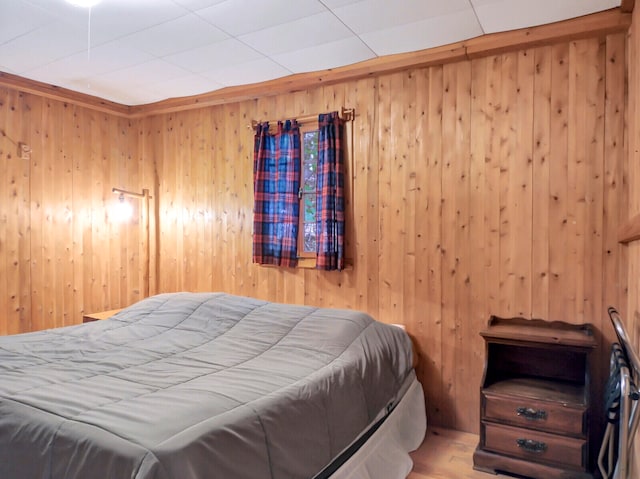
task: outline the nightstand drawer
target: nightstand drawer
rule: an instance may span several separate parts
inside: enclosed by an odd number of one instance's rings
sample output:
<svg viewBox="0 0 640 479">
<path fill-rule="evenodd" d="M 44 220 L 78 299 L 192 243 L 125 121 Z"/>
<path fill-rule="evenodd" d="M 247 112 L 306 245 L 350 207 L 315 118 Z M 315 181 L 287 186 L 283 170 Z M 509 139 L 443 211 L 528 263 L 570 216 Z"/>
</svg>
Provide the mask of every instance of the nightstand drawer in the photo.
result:
<svg viewBox="0 0 640 479">
<path fill-rule="evenodd" d="M 488 450 L 531 461 L 535 461 L 552 465 L 568 466 L 577 469 L 584 469 L 587 455 L 586 446 L 586 440 L 572 438 L 550 434 L 523 428 L 519 428 L 488 423 L 483 423 L 485 443 L 484 448 Z"/>
<path fill-rule="evenodd" d="M 562 403 L 536 400 L 526 397 L 504 396 L 484 390 L 483 395 L 483 417 L 486 419 L 539 430 L 577 436 L 585 436 L 587 429 L 587 412 L 586 407 L 568 407 Z"/>
</svg>

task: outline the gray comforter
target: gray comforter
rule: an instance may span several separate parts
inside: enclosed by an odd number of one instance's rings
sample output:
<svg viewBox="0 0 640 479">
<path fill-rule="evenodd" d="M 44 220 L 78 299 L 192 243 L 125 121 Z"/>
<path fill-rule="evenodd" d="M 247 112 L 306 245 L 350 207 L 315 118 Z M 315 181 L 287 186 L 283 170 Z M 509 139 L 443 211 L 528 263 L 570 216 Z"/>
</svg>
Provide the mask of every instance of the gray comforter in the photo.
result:
<svg viewBox="0 0 640 479">
<path fill-rule="evenodd" d="M 310 478 L 324 467 L 398 397 L 398 389 L 411 370 L 411 344 L 404 331 L 372 320 L 368 315 L 353 311 L 285 305 L 219 293 L 175 293 L 150 297 L 124 310 L 111 319 L 82 325 L 0 338 L 0 479 L 119 479 Z"/>
</svg>

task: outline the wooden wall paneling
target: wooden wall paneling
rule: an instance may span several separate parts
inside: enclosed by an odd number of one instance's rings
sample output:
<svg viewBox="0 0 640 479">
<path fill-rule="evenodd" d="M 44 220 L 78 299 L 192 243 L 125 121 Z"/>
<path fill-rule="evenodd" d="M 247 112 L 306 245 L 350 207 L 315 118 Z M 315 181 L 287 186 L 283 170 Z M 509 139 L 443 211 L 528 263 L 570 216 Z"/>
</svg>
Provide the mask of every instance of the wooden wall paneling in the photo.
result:
<svg viewBox="0 0 640 479">
<path fill-rule="evenodd" d="M 77 108 L 74 116 L 72 125 L 74 130 L 73 138 L 74 144 L 74 155 L 72 159 L 72 182 L 73 186 L 71 210 L 72 214 L 73 270 L 73 278 L 72 285 L 74 293 L 73 302 L 73 319 L 81 317 L 85 312 L 85 304 L 86 288 L 90 286 L 90 276 L 85 275 L 85 268 L 91 265 L 90 261 L 85 261 L 85 235 L 91 224 L 91 134 L 86 130 L 91 124 L 90 110 Z M 94 312 L 86 310 L 87 313 Z M 90 248 L 86 252 L 90 253 Z"/>
<path fill-rule="evenodd" d="M 150 219 L 151 207 L 150 200 L 147 210 L 144 198 L 136 198 L 134 202 L 138 211 L 138 222 L 137 227 L 128 229 L 128 247 L 127 264 L 131 266 L 125 272 L 130 289 L 122 291 L 120 305 L 130 305 L 142 299 L 146 293 L 150 272 L 147 267 L 149 256 L 149 244 L 151 240 L 151 233 L 147 239 L 146 228 L 150 227 Z M 151 186 L 144 181 L 144 171 L 140 158 L 142 151 L 139 132 L 140 120 L 125 119 L 120 121 L 123 129 L 126 128 L 125 142 L 121 148 L 125 152 L 124 156 L 127 166 L 126 170 L 134 190 L 138 193 L 142 193 L 144 188 L 149 190 L 149 195 L 153 196 Z"/>
<path fill-rule="evenodd" d="M 112 212 L 113 204 L 120 200 L 112 191 L 114 183 L 127 190 L 134 190 L 133 186 L 128 177 L 128 172 L 122 158 L 119 147 L 123 140 L 123 134 L 117 119 L 115 123 L 109 122 L 105 116 L 105 124 L 106 134 L 102 139 L 105 155 L 102 182 L 102 200 L 107 216 L 107 221 L 104 227 L 107 232 L 109 256 L 111 260 L 106 265 L 105 298 L 109 308 L 116 303 L 120 303 L 123 282 L 126 282 L 126 273 L 134 274 L 134 270 L 124 270 L 122 266 L 126 261 L 127 252 L 125 246 L 129 230 L 138 226 L 138 199 L 127 197 L 123 200 L 132 208 L 131 219 L 117 218 Z"/>
<path fill-rule="evenodd" d="M 484 261 L 487 290 L 486 295 L 487 316 L 483 327 L 488 323 L 489 315 L 494 314 L 499 315 L 503 313 L 500 302 L 502 287 L 502 279 L 500 275 L 501 211 L 500 204 L 501 185 L 500 181 L 501 171 L 501 158 L 500 153 L 502 142 L 500 129 L 504 106 L 501 99 L 502 95 L 502 78 L 501 73 L 503 61 L 502 56 L 498 55 L 488 59 L 485 67 L 486 75 L 486 97 L 484 102 L 486 106 L 484 130 L 485 136 L 485 195 L 483 200 L 485 205 L 484 228 Z"/>
<path fill-rule="evenodd" d="M 238 200 L 238 193 L 242 185 L 239 181 L 246 171 L 240 163 L 241 159 L 240 153 L 246 130 L 241 128 L 239 103 L 226 106 L 227 116 L 226 124 L 230 126 L 225 137 L 228 143 L 225 159 L 227 166 L 227 172 L 225 176 L 228 182 L 226 190 L 229 200 L 226 213 L 227 223 L 227 232 L 228 270 L 233 272 L 233 288 L 235 292 L 239 290 L 241 270 L 238 266 L 238 259 L 241 253 L 238 247 L 240 238 L 240 215 L 241 207 Z"/>
<path fill-rule="evenodd" d="M 356 277 L 355 306 L 357 310 L 372 311 L 369 301 L 377 295 L 373 289 L 371 265 L 367 260 L 373 247 L 374 238 L 369 235 L 369 225 L 375 222 L 373 215 L 369 213 L 370 209 L 368 192 L 369 182 L 373 175 L 372 170 L 378 169 L 373 158 L 375 153 L 372 144 L 377 135 L 376 130 L 377 109 L 375 108 L 376 88 L 376 79 L 367 79 L 358 81 L 354 83 L 352 105 L 356 111 L 356 116 L 353 122 L 353 128 L 354 134 L 352 146 L 353 169 L 352 173 L 353 177 L 352 201 L 354 214 L 352 227 L 348 230 L 352 232 L 353 258 L 353 266 Z"/>
<path fill-rule="evenodd" d="M 11 182 L 9 193 L 13 201 L 10 201 L 12 211 L 7 220 L 8 231 L 12 220 L 16 221 L 16 230 L 7 236 L 7 243 L 11 251 L 8 257 L 11 262 L 7 268 L 14 270 L 7 278 L 7 285 L 10 289 L 9 299 L 10 303 L 6 316 L 12 324 L 9 329 L 13 331 L 29 331 L 31 327 L 30 308 L 31 304 L 30 293 L 30 218 L 29 214 L 30 202 L 30 179 L 29 175 L 32 154 L 21 155 L 21 149 L 14 146 L 10 168 L 2 170 L 7 172 Z M 14 140 L 21 141 L 27 144 L 27 148 L 32 148 L 31 135 L 31 105 L 24 100 L 19 107 L 14 131 L 17 135 Z"/>
<path fill-rule="evenodd" d="M 198 259 L 197 248 L 197 226 L 201 219 L 197 213 L 198 209 L 196 195 L 197 189 L 195 177 L 198 173 L 194 168 L 197 164 L 197 152 L 194 148 L 192 135 L 198 124 L 200 112 L 184 112 L 179 115 L 179 123 L 178 139 L 181 156 L 180 161 L 181 176 L 179 181 L 182 192 L 181 196 L 182 200 L 180 215 L 182 230 L 182 250 L 184 266 L 184 274 L 183 289 L 191 291 L 196 290 L 197 263 Z M 230 274 L 234 276 L 235 271 L 229 270 Z"/>
<path fill-rule="evenodd" d="M 161 182 L 160 203 L 161 207 L 160 222 L 160 270 L 166 272 L 173 272 L 169 274 L 161 274 L 160 281 L 160 292 L 167 292 L 182 290 L 180 283 L 182 268 L 182 262 L 178 260 L 180 253 L 178 243 L 182 237 L 182 233 L 179 229 L 178 218 L 180 206 L 178 194 L 180 190 L 177 184 L 179 180 L 178 167 L 182 160 L 174 131 L 176 121 L 175 114 L 159 117 L 163 134 L 163 152 L 162 165 L 160 173 Z"/>
<path fill-rule="evenodd" d="M 211 180 L 211 171 L 212 155 L 207 145 L 211 132 L 210 116 L 204 110 L 197 110 L 196 122 L 191 124 L 191 142 L 190 146 L 193 156 L 192 160 L 196 165 L 192 181 L 192 187 L 196 200 L 196 228 L 194 232 L 195 250 L 196 257 L 195 261 L 194 288 L 198 291 L 204 291 L 211 290 L 213 264 L 211 254 L 212 243 L 211 234 L 211 203 L 207 194 Z"/>
<path fill-rule="evenodd" d="M 569 204 L 573 206 L 568 209 L 567 222 L 568 233 L 572 241 L 568 243 L 569 248 L 567 258 L 568 262 L 566 284 L 566 318 L 570 321 L 574 319 L 580 321 L 584 318 L 584 298 L 585 248 L 584 228 L 586 223 L 585 193 L 586 173 L 586 145 L 583 140 L 587 133 L 587 128 L 586 81 L 582 67 L 587 55 L 585 42 L 570 42 L 569 76 L 569 111 L 568 146 L 567 195 Z"/>
<path fill-rule="evenodd" d="M 458 216 L 456 212 L 456 188 L 457 184 L 456 167 L 457 162 L 466 162 L 466 159 L 460 156 L 460 149 L 456 135 L 456 126 L 460 113 L 457 109 L 457 93 L 458 71 L 457 64 L 443 66 L 442 162 L 442 188 L 441 192 L 442 212 L 442 231 L 441 240 L 442 256 L 441 289 L 442 318 L 441 341 L 441 378 L 443 386 L 443 397 L 440 406 L 443 423 L 455 425 L 457 421 L 455 404 L 456 390 L 456 376 L 457 330 L 456 305 L 458 300 L 456 286 L 456 275 L 463 274 L 462 265 L 458 264 L 455 238 L 456 238 Z"/>
<path fill-rule="evenodd" d="M 479 418 L 474 414 L 478 401 L 474 395 L 460 393 L 477 381 L 484 350 L 479 347 L 477 341 L 469 342 L 467 338 L 476 336 L 481 328 L 476 322 L 471 301 L 471 249 L 473 240 L 470 233 L 473 212 L 471 204 L 471 127 L 470 123 L 471 109 L 471 62 L 461 62 L 456 65 L 455 104 L 455 123 L 449 126 L 453 131 L 453 143 L 447 146 L 455 151 L 452 167 L 453 181 L 453 193 L 455 206 L 454 227 L 454 238 L 452 244 L 455 256 L 455 265 L 452 277 L 455 290 L 455 300 L 452 305 L 454 311 L 455 349 L 455 394 L 458 399 L 455 404 L 455 427 L 464 430 L 476 427 Z"/>
<path fill-rule="evenodd" d="M 0 162 L 0 168 L 10 174 L 4 175 L 0 184 L 0 192 L 2 200 L 0 204 L 0 252 L 3 256 L 0 266 L 0 290 L 5 292 L 0 300 L 0 332 L 7 335 L 14 327 L 12 323 L 14 323 L 13 316 L 10 311 L 12 305 L 10 289 L 13 268 L 11 263 L 16 260 L 11 256 L 11 230 L 12 222 L 10 218 L 13 213 L 11 209 L 12 198 L 11 170 L 17 156 L 18 148 L 15 138 L 18 133 L 12 127 L 17 124 L 15 117 L 15 97 L 18 92 L 2 90 L 0 102 L 3 106 L 2 126 L 0 149 L 1 153 Z"/>
<path fill-rule="evenodd" d="M 163 132 L 159 126 L 158 117 L 148 117 L 138 120 L 138 133 L 140 138 L 139 147 L 139 167 L 143 172 L 143 178 L 142 187 L 149 189 L 151 197 L 149 214 L 150 242 L 149 247 L 150 263 L 149 292 L 151 296 L 159 291 L 159 262 L 160 242 L 161 238 L 159 226 L 160 221 L 160 206 L 161 186 L 159 182 L 159 169 L 162 165 L 164 146 L 162 139 Z"/>
<path fill-rule="evenodd" d="M 391 317 L 391 289 L 394 285 L 387 277 L 390 267 L 398 267 L 390 257 L 394 247 L 391 230 L 393 214 L 391 210 L 391 172 L 393 167 L 391 159 L 391 152 L 394 147 L 395 138 L 391 131 L 391 104 L 393 92 L 392 75 L 386 75 L 379 78 L 377 95 L 378 123 L 378 190 L 374 197 L 378 203 L 379 228 L 373 235 L 377 238 L 378 272 L 375 279 L 378 283 L 378 306 L 377 317 L 386 322 L 392 322 L 385 318 Z"/>
<path fill-rule="evenodd" d="M 490 206 L 485 200 L 488 194 L 487 190 L 488 166 L 490 138 L 487 134 L 491 127 L 489 118 L 491 105 L 489 101 L 490 93 L 488 82 L 488 69 L 492 59 L 487 57 L 471 61 L 471 101 L 469 125 L 470 153 L 469 184 L 469 213 L 468 236 L 468 272 L 465 285 L 469 290 L 469 308 L 466 319 L 461 320 L 468 325 L 462 329 L 461 340 L 468 350 L 467 362 L 459 380 L 462 389 L 466 380 L 468 386 L 480 387 L 485 353 L 484 344 L 476 340 L 471 342 L 467 338 L 477 338 L 481 330 L 486 326 L 490 313 L 488 306 L 487 297 L 492 277 L 486 274 L 486 259 L 488 252 L 487 236 L 485 235 L 486 221 Z M 462 405 L 475 414 L 466 415 L 466 421 L 460 423 L 460 427 L 472 429 L 476 427 L 471 421 L 479 422 L 479 417 L 474 413 L 479 411 L 479 404 L 473 394 L 469 396 L 469 403 Z"/>
<path fill-rule="evenodd" d="M 353 265 L 357 252 L 356 247 L 357 235 L 356 230 L 362 226 L 356 224 L 356 212 L 355 207 L 356 203 L 355 188 L 356 163 L 355 139 L 356 129 L 355 120 L 344 123 L 345 135 L 343 152 L 345 157 L 345 257 L 350 265 L 341 279 L 341 286 L 344 297 L 348 299 L 349 307 L 354 309 L 363 310 L 359 296 L 359 292 L 365 288 L 366 283 L 362 281 L 363 277 L 355 270 Z M 345 87 L 344 105 L 356 109 L 357 101 L 357 83 L 353 81 Z"/>
<path fill-rule="evenodd" d="M 10 138 L 12 133 L 7 125 L 11 125 L 10 118 L 10 95 L 14 92 L 6 88 L 0 87 L 0 125 L 4 125 L 0 129 L 0 169 L 3 171 L 8 171 L 8 165 L 11 160 L 11 151 L 18 148 Z M 9 212 L 7 211 L 9 186 L 5 179 L 0 182 L 0 254 L 2 254 L 2 260 L 0 260 L 0 291 L 4 292 L 8 292 L 7 265 L 7 236 L 9 233 L 7 225 Z M 4 335 L 8 334 L 8 325 L 9 321 L 8 308 L 8 300 L 9 296 L 7 293 L 0 295 L 0 334 Z"/>
<path fill-rule="evenodd" d="M 568 138 L 567 133 L 569 121 L 569 48 L 568 44 L 552 46 L 551 99 L 551 122 L 550 126 L 551 136 L 549 158 L 549 178 L 550 205 L 548 213 L 550 246 L 549 255 L 549 320 L 569 320 L 571 316 L 566 309 L 565 296 L 566 285 L 570 283 L 566 277 L 567 250 L 572 239 L 568 232 L 568 161 Z"/>
<path fill-rule="evenodd" d="M 585 153 L 586 158 L 585 187 L 585 210 L 586 222 L 584 227 L 585 249 L 584 255 L 586 259 L 584 276 L 585 288 L 585 297 L 583 302 L 585 309 L 585 321 L 594 322 L 601 330 L 602 319 L 607 311 L 603 306 L 603 208 L 604 151 L 605 145 L 604 139 L 605 123 L 605 66 L 606 40 L 604 38 L 586 40 L 589 58 L 585 62 L 594 73 L 586 73 L 587 83 L 586 101 L 587 107 L 587 130 L 582 141 L 584 143 L 590 142 L 590 146 Z"/>
<path fill-rule="evenodd" d="M 0 325 L 0 333 L 9 334 L 20 330 L 20 319 L 16 309 L 19 298 L 20 278 L 20 269 L 18 237 L 18 218 L 20 198 L 26 193 L 17 191 L 21 184 L 20 177 L 20 162 L 19 143 L 22 139 L 22 119 L 20 104 L 17 92 L 8 92 L 4 89 L 0 94 L 0 104 L 6 105 L 4 109 L 5 115 L 1 122 L 0 143 L 0 167 L 4 173 L 0 189 L 0 252 L 3 256 L 0 266 L 0 290 L 6 292 L 0 300 L 0 313 L 2 317 Z"/>
<path fill-rule="evenodd" d="M 16 156 L 15 186 L 17 225 L 17 258 L 18 280 L 15 286 L 15 299 L 12 313 L 16 315 L 19 325 L 19 331 L 31 331 L 31 293 L 30 289 L 31 279 L 31 265 L 30 232 L 31 228 L 29 211 L 31 206 L 30 201 L 30 176 L 33 142 L 33 115 L 38 113 L 38 109 L 34 112 L 32 108 L 33 103 L 38 103 L 38 98 L 32 98 L 30 102 L 24 102 L 20 111 L 22 124 L 20 135 L 21 140 L 25 143 L 28 151 Z"/>
<path fill-rule="evenodd" d="M 403 309 L 403 297 L 405 265 L 404 235 L 405 237 L 404 211 L 407 207 L 404 179 L 406 172 L 406 159 L 407 155 L 406 138 L 409 133 L 403 117 L 406 111 L 407 99 L 413 92 L 404 90 L 404 78 L 408 72 L 394 73 L 380 83 L 380 109 L 381 119 L 387 117 L 380 124 L 381 130 L 380 201 L 380 282 L 380 320 L 387 323 L 400 322 Z"/>
<path fill-rule="evenodd" d="M 94 250 L 92 246 L 93 242 L 93 224 L 96 213 L 96 206 L 94 202 L 94 172 L 97 161 L 95 141 L 95 129 L 97 113 L 90 110 L 84 110 L 83 124 L 88 131 L 82 131 L 86 141 L 83 150 L 83 158 L 79 159 L 78 176 L 84 178 L 83 182 L 78 182 L 78 204 L 82 205 L 81 225 L 82 257 L 82 276 L 78 278 L 78 282 L 82 284 L 82 305 L 83 313 L 90 313 L 98 311 L 95 307 L 92 299 L 95 286 L 95 280 L 93 276 Z M 73 211 L 77 212 L 79 206 Z"/>
<path fill-rule="evenodd" d="M 522 50 L 517 53 L 517 71 L 515 105 L 517 112 L 514 117 L 516 134 L 514 138 L 513 155 L 511 160 L 510 193 L 514 195 L 514 234 L 511 245 L 512 264 L 514 268 L 511 273 L 514 277 L 514 300 L 516 304 L 514 312 L 518 316 L 531 317 L 531 297 L 532 275 L 531 268 L 532 244 L 535 240 L 532 228 L 533 192 L 533 112 L 534 74 L 535 70 L 533 50 Z M 512 102 L 510 108 L 514 107 Z"/>
<path fill-rule="evenodd" d="M 522 198 L 518 167 L 523 165 L 519 160 L 519 151 L 516 144 L 517 138 L 518 113 L 517 96 L 518 53 L 509 53 L 502 55 L 502 82 L 501 109 L 499 117 L 499 126 L 500 146 L 499 150 L 500 170 L 500 264 L 501 300 L 500 309 L 501 315 L 510 316 L 518 316 L 524 307 L 518 294 L 519 290 L 518 286 L 519 276 L 524 271 L 518 271 L 519 259 L 516 252 L 521 236 L 520 226 L 516 211 L 522 206 Z"/>
<path fill-rule="evenodd" d="M 55 237 L 56 237 L 56 288 L 62 291 L 56 294 L 58 298 L 55 314 L 55 323 L 64 326 L 74 324 L 74 278 L 73 217 L 74 157 L 77 153 L 77 144 L 75 140 L 75 120 L 77 107 L 71 104 L 64 104 L 61 112 L 62 120 L 61 125 L 62 131 L 61 142 L 58 155 L 62 162 L 61 169 L 57 164 L 56 169 L 62 171 L 53 178 L 63 177 L 62 185 L 56 181 L 58 199 L 55 214 L 57 221 Z"/>
<path fill-rule="evenodd" d="M 403 76 L 404 110 L 402 116 L 404 127 L 406 150 L 404 161 L 403 187 L 405 199 L 405 204 L 401 206 L 403 213 L 404 244 L 403 249 L 405 258 L 403 298 L 402 297 L 403 310 L 401 321 L 410 331 L 415 329 L 414 324 L 418 316 L 418 311 L 416 307 L 418 294 L 422 294 L 417 287 L 416 280 L 417 261 L 416 252 L 417 239 L 415 218 L 419 211 L 419 206 L 416 201 L 418 184 L 416 179 L 417 157 L 417 145 L 420 140 L 418 136 L 421 132 L 416 128 L 407 129 L 405 125 L 419 125 L 418 111 L 422 112 L 417 103 L 419 97 L 417 93 L 418 82 L 416 70 L 411 70 Z"/>
<path fill-rule="evenodd" d="M 441 280 L 442 250 L 442 163 L 443 67 L 435 67 L 417 71 L 417 102 L 419 142 L 417 148 L 416 171 L 416 181 L 419 186 L 416 202 L 416 229 L 417 239 L 416 250 L 419 260 L 417 264 L 415 280 L 417 284 L 416 313 L 415 325 L 409 328 L 417 343 L 420 359 L 417 372 L 425 390 L 428 422 L 444 424 L 441 406 L 444 396 L 444 386 L 440 376 L 442 360 L 442 317 L 441 296 L 442 284 Z"/>
<path fill-rule="evenodd" d="M 31 207 L 30 212 L 31 234 L 31 293 L 32 315 L 32 327 L 36 330 L 44 329 L 50 325 L 46 320 L 44 307 L 45 295 L 45 264 L 43 252 L 45 246 L 44 209 L 47 207 L 43 193 L 45 179 L 48 178 L 45 168 L 45 158 L 48 153 L 48 137 L 43 122 L 43 117 L 46 113 L 46 100 L 39 99 L 36 109 L 38 116 L 36 120 L 39 129 L 38 142 L 33 147 L 30 177 L 30 189 Z"/>
<path fill-rule="evenodd" d="M 92 193 L 93 200 L 92 235 L 92 280 L 93 284 L 91 300 L 92 306 L 91 311 L 99 311 L 111 309 L 108 291 L 108 281 L 111 261 L 105 261 L 105 257 L 110 258 L 112 254 L 111 244 L 109 203 L 106 194 L 107 190 L 112 195 L 106 182 L 109 175 L 109 159 L 111 152 L 108 140 L 111 136 L 109 117 L 105 114 L 98 114 L 92 135 L 95 147 L 92 157 L 93 168 L 92 175 L 93 188 Z"/>
<path fill-rule="evenodd" d="M 380 212 L 379 197 L 380 139 L 379 131 L 380 125 L 380 112 L 378 106 L 378 100 L 380 85 L 380 78 L 371 79 L 358 81 L 358 111 L 356 119 L 359 133 L 357 141 L 357 149 L 356 158 L 361 158 L 362 172 L 355 186 L 357 191 L 361 210 L 365 213 L 364 222 L 360 224 L 363 240 L 366 245 L 362 255 L 359 255 L 355 267 L 364 269 L 366 277 L 364 285 L 364 297 L 361 304 L 366 305 L 365 310 L 377 317 L 379 309 L 380 285 L 378 280 L 379 268 L 379 244 Z"/>
<path fill-rule="evenodd" d="M 625 223 L 628 207 L 628 190 L 626 186 L 624 170 L 625 162 L 625 128 L 626 99 L 625 89 L 618 87 L 626 83 L 625 74 L 626 38 L 625 33 L 607 36 L 605 60 L 605 82 L 604 171 L 603 214 L 603 297 L 602 312 L 610 305 L 616 306 L 623 318 L 627 318 L 626 289 L 626 272 L 623 267 L 626 263 L 627 248 L 618 244 L 615 232 L 618 226 Z M 602 330 L 610 341 L 614 340 L 613 328 L 607 324 Z"/>
<path fill-rule="evenodd" d="M 531 315 L 535 318 L 549 318 L 550 271 L 549 266 L 550 245 L 551 241 L 548 218 L 551 203 L 550 192 L 550 174 L 551 111 L 552 47 L 540 47 L 533 51 L 535 68 L 534 72 L 533 119 L 533 152 L 532 163 L 534 182 L 532 186 L 532 245 L 531 268 L 532 277 L 531 290 Z"/>
<path fill-rule="evenodd" d="M 189 136 L 192 119 L 188 112 L 178 112 L 175 117 L 173 132 L 176 150 L 174 156 L 176 177 L 175 184 L 176 201 L 173 207 L 176 215 L 177 232 L 176 251 L 176 261 L 179 265 L 179 290 L 193 290 L 192 281 L 194 270 L 194 255 L 191 232 L 191 226 L 194 221 L 192 217 L 193 205 L 192 190 L 190 182 L 191 152 L 188 147 L 190 142 Z"/>
</svg>

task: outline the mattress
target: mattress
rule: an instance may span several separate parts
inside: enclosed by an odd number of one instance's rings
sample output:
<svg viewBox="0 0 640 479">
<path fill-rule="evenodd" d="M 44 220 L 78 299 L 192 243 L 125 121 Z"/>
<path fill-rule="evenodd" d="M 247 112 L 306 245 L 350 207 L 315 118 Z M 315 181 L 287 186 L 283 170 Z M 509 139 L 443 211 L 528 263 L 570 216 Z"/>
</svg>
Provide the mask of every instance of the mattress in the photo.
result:
<svg viewBox="0 0 640 479">
<path fill-rule="evenodd" d="M 60 479 L 100 478 L 124 479 L 311 478 L 334 462 L 362 433 L 396 407 L 413 376 L 411 342 L 403 330 L 378 322 L 361 312 L 279 304 L 221 293 L 173 293 L 150 297 L 105 320 L 88 324 L 0 338 L 0 477 L 7 479 L 41 478 Z"/>
</svg>

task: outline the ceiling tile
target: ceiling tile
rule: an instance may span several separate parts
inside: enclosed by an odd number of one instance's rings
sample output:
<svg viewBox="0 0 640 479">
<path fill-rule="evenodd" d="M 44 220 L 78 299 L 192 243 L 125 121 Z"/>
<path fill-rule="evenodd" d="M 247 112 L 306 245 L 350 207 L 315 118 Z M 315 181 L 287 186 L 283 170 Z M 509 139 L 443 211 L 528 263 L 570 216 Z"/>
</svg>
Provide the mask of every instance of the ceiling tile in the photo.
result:
<svg viewBox="0 0 640 479">
<path fill-rule="evenodd" d="M 298 49 L 302 49 L 349 37 L 353 34 L 342 22 L 329 12 L 324 12 L 270 28 L 237 37 L 263 54 L 270 56 Z"/>
<path fill-rule="evenodd" d="M 117 40 L 88 50 L 86 48 L 82 51 L 38 68 L 30 70 L 28 74 L 35 74 L 49 76 L 57 76 L 61 78 L 88 77 L 126 68 L 152 60 L 154 56 L 130 46 L 123 40 Z"/>
<path fill-rule="evenodd" d="M 131 46 L 136 47 L 153 55 L 159 57 L 195 48 L 220 41 L 230 37 L 216 27 L 205 21 L 195 14 L 189 14 L 133 34 L 124 38 Z"/>
<path fill-rule="evenodd" d="M 283 24 L 327 10 L 318 0 L 272 0 L 268 1 L 242 0 L 230 0 L 197 12 L 200 16 L 233 36 L 237 36 Z"/>
<path fill-rule="evenodd" d="M 139 64 L 103 75 L 108 78 L 122 79 L 133 85 L 149 85 L 158 82 L 186 76 L 191 73 L 177 66 L 160 59 L 155 59 L 148 62 Z"/>
<path fill-rule="evenodd" d="M 481 35 L 482 31 L 472 10 L 468 10 L 452 14 L 424 20 L 392 28 L 370 32 L 361 35 L 362 40 L 378 55 L 386 55 L 419 50 L 455 42 Z"/>
<path fill-rule="evenodd" d="M 472 10 L 468 0 L 404 0 L 400 2 L 391 2 L 387 0 L 363 0 L 356 3 L 352 3 L 340 8 L 335 8 L 334 13 L 356 33 L 364 33 L 406 24 L 467 10 Z"/>
<path fill-rule="evenodd" d="M 341 65 L 347 65 L 370 59 L 375 58 L 375 54 L 357 37 L 351 37 L 344 39 L 299 50 L 295 50 L 274 56 L 273 59 L 295 73 L 308 72 L 333 68 L 336 64 Z"/>
<path fill-rule="evenodd" d="M 485 33 L 491 33 L 550 23 L 575 16 L 580 16 L 615 7 L 620 5 L 620 0 L 572 0 L 568 1 L 548 0 L 538 0 L 534 2 L 527 0 L 472 0 L 478 17 Z"/>
<path fill-rule="evenodd" d="M 171 0 L 148 0 L 144 1 L 118 0 L 113 0 L 105 5 L 113 6 L 103 11 L 98 8 L 103 4 L 98 5 L 92 15 L 91 33 L 96 39 L 95 43 L 99 43 L 124 36 L 179 17 L 186 13 L 185 9 L 177 5 Z"/>
<path fill-rule="evenodd" d="M 213 69 L 202 73 L 203 76 L 210 78 L 221 84 L 226 86 L 241 85 L 270 80 L 280 77 L 287 76 L 293 72 L 287 69 L 268 58 L 261 58 L 261 59 Z"/>
<path fill-rule="evenodd" d="M 11 64 L 15 71 L 22 72 L 47 64 L 63 57 L 80 51 L 86 47 L 86 37 L 76 30 L 57 23 L 52 23 L 39 28 L 24 35 L 18 37 L 0 46 L 0 57 L 2 62 Z M 55 42 L 51 42 L 51 38 L 56 38 Z"/>
<path fill-rule="evenodd" d="M 198 73 L 218 67 L 221 65 L 232 65 L 258 59 L 261 55 L 251 48 L 236 39 L 229 39 L 191 50 L 164 57 L 166 60 L 194 73 Z"/>
<path fill-rule="evenodd" d="M 19 36 L 26 34 L 50 22 L 55 18 L 42 9 L 19 0 L 15 1 L 0 1 L 0 45 Z"/>
</svg>

